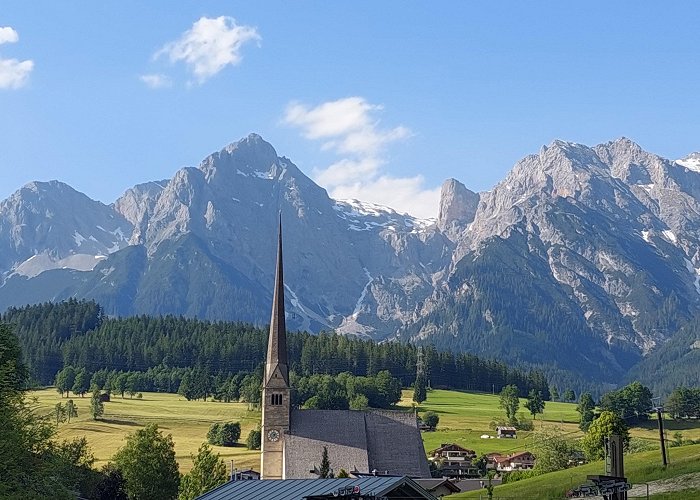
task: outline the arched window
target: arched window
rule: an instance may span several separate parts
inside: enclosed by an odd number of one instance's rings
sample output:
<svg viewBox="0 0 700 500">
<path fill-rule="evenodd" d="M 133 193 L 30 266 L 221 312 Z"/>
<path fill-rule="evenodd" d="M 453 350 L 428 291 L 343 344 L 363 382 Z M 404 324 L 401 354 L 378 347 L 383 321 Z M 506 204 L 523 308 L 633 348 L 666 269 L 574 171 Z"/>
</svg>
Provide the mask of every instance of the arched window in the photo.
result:
<svg viewBox="0 0 700 500">
<path fill-rule="evenodd" d="M 272 394 L 271 397 L 271 404 L 274 405 L 282 405 L 282 394 Z"/>
</svg>

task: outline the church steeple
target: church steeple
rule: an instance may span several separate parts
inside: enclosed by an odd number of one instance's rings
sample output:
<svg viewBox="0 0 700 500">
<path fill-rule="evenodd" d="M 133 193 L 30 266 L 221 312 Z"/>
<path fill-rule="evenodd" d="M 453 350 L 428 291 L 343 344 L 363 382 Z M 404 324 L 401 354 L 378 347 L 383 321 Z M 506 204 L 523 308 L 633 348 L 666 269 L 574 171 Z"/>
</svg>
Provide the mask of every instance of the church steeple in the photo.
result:
<svg viewBox="0 0 700 500">
<path fill-rule="evenodd" d="M 285 438 L 290 428 L 291 402 L 291 390 L 289 384 L 289 377 L 284 302 L 284 292 L 281 213 L 280 216 L 277 255 L 277 261 L 266 363 L 263 384 L 262 398 L 261 475 L 263 479 L 285 479 L 285 463 L 284 456 Z"/>
<path fill-rule="evenodd" d="M 277 260 L 270 326 L 267 354 L 264 385 L 267 385 L 274 373 L 276 368 L 279 368 L 279 372 L 285 383 L 289 384 L 286 332 L 284 298 L 283 260 L 282 245 L 282 232 L 281 213 L 280 215 L 278 237 Z"/>
</svg>

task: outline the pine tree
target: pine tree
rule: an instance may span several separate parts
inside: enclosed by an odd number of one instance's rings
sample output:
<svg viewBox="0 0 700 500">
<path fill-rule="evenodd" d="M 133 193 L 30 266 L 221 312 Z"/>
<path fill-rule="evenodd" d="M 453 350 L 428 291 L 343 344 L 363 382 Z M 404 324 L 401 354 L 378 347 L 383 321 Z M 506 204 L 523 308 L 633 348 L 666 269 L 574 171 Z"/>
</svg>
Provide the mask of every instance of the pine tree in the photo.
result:
<svg viewBox="0 0 700 500">
<path fill-rule="evenodd" d="M 95 389 L 92 394 L 91 401 L 91 413 L 94 420 L 96 420 L 104 414 L 104 404 L 100 398 L 100 394 L 99 390 Z"/>
<path fill-rule="evenodd" d="M 529 392 L 527 400 L 524 405 L 528 409 L 532 415 L 534 420 L 536 414 L 543 412 L 545 405 L 541 392 L 540 392 L 533 389 Z"/>
<path fill-rule="evenodd" d="M 420 347 L 418 353 L 417 368 L 417 372 L 415 381 L 414 386 L 413 401 L 419 404 L 426 400 L 427 395 L 426 390 L 427 376 L 426 378 L 423 359 L 423 351 Z"/>
<path fill-rule="evenodd" d="M 66 410 L 65 406 L 61 403 L 60 402 L 55 405 L 54 409 L 54 413 L 56 421 L 56 426 L 66 421 Z"/>
<path fill-rule="evenodd" d="M 77 408 L 72 399 L 69 399 L 65 405 L 66 409 L 66 415 L 68 423 L 70 423 L 71 419 L 78 416 Z"/>
<path fill-rule="evenodd" d="M 321 463 L 319 471 L 319 478 L 332 478 L 333 476 L 332 469 L 331 471 L 327 447 L 324 446 L 323 449 Z"/>
</svg>

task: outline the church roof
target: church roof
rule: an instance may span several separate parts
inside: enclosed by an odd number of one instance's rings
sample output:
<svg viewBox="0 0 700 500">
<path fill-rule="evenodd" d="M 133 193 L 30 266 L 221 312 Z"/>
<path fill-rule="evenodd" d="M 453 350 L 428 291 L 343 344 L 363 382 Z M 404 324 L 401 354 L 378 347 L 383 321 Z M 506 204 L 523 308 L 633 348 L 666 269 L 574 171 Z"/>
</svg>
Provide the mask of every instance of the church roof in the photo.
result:
<svg viewBox="0 0 700 500">
<path fill-rule="evenodd" d="M 431 477 L 415 415 L 411 412 L 380 410 L 357 411 L 353 410 L 292 410 L 290 432 L 285 437 L 285 477 L 289 479 L 319 477 L 312 471 L 319 468 L 324 445 L 327 449 L 331 468 L 337 473 L 341 468 L 347 471 L 371 472 L 375 470 L 382 474 L 416 477 Z"/>
<path fill-rule="evenodd" d="M 199 500 L 268 500 L 272 499 L 303 500 L 310 497 L 321 496 L 330 496 L 340 489 L 358 486 L 361 492 L 372 492 L 377 496 L 383 496 L 400 488 L 407 489 L 416 495 L 412 498 L 423 498 L 427 500 L 435 500 L 434 496 L 410 479 L 405 477 L 381 477 L 377 476 L 352 479 L 328 479 L 256 480 L 236 481 L 227 483 L 198 497 Z"/>
<path fill-rule="evenodd" d="M 285 384 L 289 386 L 288 363 L 284 300 L 283 256 L 282 249 L 282 232 L 281 215 L 280 213 L 276 270 L 270 326 L 266 361 L 266 365 L 264 385 L 266 386 L 272 377 L 274 372 L 278 370 Z"/>
</svg>

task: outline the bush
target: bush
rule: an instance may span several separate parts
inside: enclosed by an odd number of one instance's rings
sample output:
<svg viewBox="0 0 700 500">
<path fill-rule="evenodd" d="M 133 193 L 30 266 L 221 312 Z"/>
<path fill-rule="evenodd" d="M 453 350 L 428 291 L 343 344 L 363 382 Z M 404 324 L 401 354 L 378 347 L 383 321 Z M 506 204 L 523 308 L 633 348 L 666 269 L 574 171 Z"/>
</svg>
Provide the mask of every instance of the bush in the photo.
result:
<svg viewBox="0 0 700 500">
<path fill-rule="evenodd" d="M 250 431 L 250 432 L 247 438 L 247 442 L 246 442 L 248 450 L 259 450 L 261 447 L 261 429 L 254 429 Z"/>
<path fill-rule="evenodd" d="M 533 470 L 522 470 L 520 471 L 513 471 L 502 474 L 502 484 L 511 483 L 537 476 L 539 474 Z"/>
<path fill-rule="evenodd" d="M 532 420 L 520 419 L 520 420 L 516 422 L 515 426 L 518 430 L 527 431 L 533 431 L 534 429 L 534 424 Z"/>
<path fill-rule="evenodd" d="M 213 423 L 210 427 L 207 434 L 207 440 L 209 444 L 215 445 L 219 445 L 220 441 L 220 430 L 221 424 L 217 423 Z"/>
<path fill-rule="evenodd" d="M 431 411 L 427 411 L 422 417 L 422 421 L 432 430 L 436 428 L 439 422 L 439 416 L 435 412 Z"/>
<path fill-rule="evenodd" d="M 207 439 L 209 444 L 229 447 L 234 446 L 240 438 L 241 433 L 240 422 L 228 422 L 223 424 L 218 423 L 212 424 L 207 434 Z"/>
</svg>

